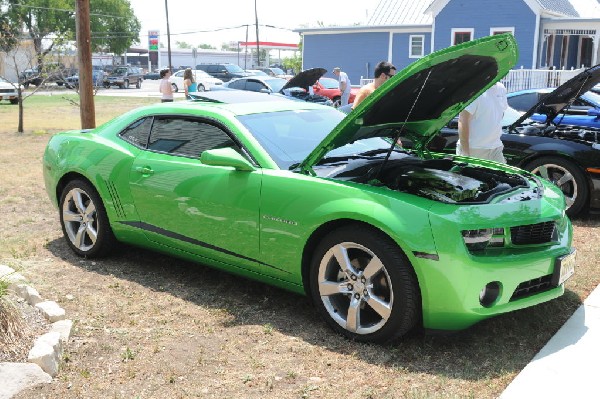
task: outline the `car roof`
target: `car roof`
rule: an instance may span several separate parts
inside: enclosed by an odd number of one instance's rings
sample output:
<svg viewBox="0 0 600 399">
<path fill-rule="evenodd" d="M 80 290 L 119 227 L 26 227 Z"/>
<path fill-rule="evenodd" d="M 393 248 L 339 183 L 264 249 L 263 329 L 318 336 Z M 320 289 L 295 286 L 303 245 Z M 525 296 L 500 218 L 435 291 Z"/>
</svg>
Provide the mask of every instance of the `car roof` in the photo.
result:
<svg viewBox="0 0 600 399">
<path fill-rule="evenodd" d="M 295 101 L 283 98 L 285 96 L 275 96 L 264 93 L 252 93 L 262 97 L 262 99 L 255 99 L 250 101 L 233 103 L 202 101 L 181 101 L 170 103 L 159 103 L 140 108 L 144 113 L 156 115 L 157 113 L 172 114 L 181 114 L 192 115 L 197 111 L 201 110 L 223 114 L 244 115 L 272 112 L 312 110 L 321 109 L 328 109 L 332 108 L 318 104 L 302 101 Z M 280 100 L 266 100 L 270 97 L 280 97 Z M 240 90 L 232 90 L 232 92 L 236 92 Z"/>
</svg>

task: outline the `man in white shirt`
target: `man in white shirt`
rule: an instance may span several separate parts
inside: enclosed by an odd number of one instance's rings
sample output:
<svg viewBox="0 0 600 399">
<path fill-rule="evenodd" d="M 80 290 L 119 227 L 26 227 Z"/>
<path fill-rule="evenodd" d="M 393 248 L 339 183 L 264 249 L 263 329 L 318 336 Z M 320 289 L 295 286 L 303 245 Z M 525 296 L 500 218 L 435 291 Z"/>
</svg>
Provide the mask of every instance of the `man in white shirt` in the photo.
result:
<svg viewBox="0 0 600 399">
<path fill-rule="evenodd" d="M 333 70 L 334 75 L 338 77 L 339 84 L 339 88 L 341 92 L 341 102 L 340 106 L 348 105 L 351 91 L 351 83 L 346 73 L 341 71 L 341 67 L 335 67 Z"/>
<path fill-rule="evenodd" d="M 508 107 L 506 89 L 502 83 L 498 82 L 477 98 L 459 114 L 459 123 L 458 131 L 459 139 L 456 150 L 457 155 L 467 156 L 490 160 L 505 163 L 507 163 L 502 153 L 503 145 L 501 140 L 502 130 L 502 120 L 504 112 Z"/>
</svg>

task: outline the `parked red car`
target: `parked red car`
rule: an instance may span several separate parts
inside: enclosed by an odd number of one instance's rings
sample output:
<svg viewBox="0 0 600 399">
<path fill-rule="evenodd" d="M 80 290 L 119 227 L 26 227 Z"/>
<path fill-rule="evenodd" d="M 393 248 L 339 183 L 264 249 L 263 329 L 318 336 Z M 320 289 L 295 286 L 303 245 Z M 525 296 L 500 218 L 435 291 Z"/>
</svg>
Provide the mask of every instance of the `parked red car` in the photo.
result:
<svg viewBox="0 0 600 399">
<path fill-rule="evenodd" d="M 313 87 L 314 93 L 323 96 L 330 98 L 333 102 L 335 107 L 337 107 L 340 105 L 341 93 L 339 89 L 339 83 L 336 79 L 323 77 L 317 81 Z M 355 97 L 359 90 L 358 88 L 351 88 L 351 93 L 349 99 L 349 103 L 353 103 Z"/>
</svg>

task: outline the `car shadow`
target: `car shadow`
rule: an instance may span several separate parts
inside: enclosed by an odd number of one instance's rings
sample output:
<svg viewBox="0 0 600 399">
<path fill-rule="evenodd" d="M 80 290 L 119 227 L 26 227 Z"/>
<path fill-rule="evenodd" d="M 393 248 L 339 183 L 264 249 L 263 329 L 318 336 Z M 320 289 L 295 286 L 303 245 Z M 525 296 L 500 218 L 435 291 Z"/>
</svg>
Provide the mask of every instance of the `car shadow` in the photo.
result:
<svg viewBox="0 0 600 399">
<path fill-rule="evenodd" d="M 49 242 L 46 247 L 55 256 L 87 272 L 113 276 L 140 285 L 157 292 L 163 292 L 202 307 L 223 310 L 229 315 L 223 326 L 254 325 L 269 325 L 279 333 L 298 338 L 340 354 L 350 355 L 368 363 L 387 368 L 468 380 L 487 379 L 520 371 L 545 344 L 582 302 L 575 293 L 568 291 L 561 298 L 538 306 L 489 319 L 463 331 L 451 333 L 416 331 L 396 341 L 384 345 L 368 344 L 351 341 L 333 332 L 319 316 L 306 297 L 264 284 L 216 270 L 206 266 L 130 246 L 123 246 L 118 253 L 108 258 L 83 261 L 70 251 L 64 239 L 60 238 Z"/>
</svg>

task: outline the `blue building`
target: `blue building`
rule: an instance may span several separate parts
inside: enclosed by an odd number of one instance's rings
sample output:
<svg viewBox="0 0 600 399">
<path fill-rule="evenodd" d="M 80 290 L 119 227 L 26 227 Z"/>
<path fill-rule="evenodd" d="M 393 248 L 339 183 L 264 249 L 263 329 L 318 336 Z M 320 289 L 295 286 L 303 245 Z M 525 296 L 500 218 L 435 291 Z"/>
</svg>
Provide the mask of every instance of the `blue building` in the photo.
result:
<svg viewBox="0 0 600 399">
<path fill-rule="evenodd" d="M 598 61 L 600 38 L 600 5 L 598 0 L 381 0 L 364 26 L 304 28 L 295 30 L 303 35 L 303 68 L 324 67 L 330 71 L 336 66 L 340 66 L 349 76 L 353 84 L 358 84 L 361 77 L 372 78 L 374 66 L 381 60 L 392 61 L 400 70 L 417 59 L 437 50 L 456 44 L 494 34 L 509 32 L 515 36 L 519 46 L 519 58 L 516 68 L 537 69 L 548 68 L 567 69 L 596 65 Z"/>
</svg>

